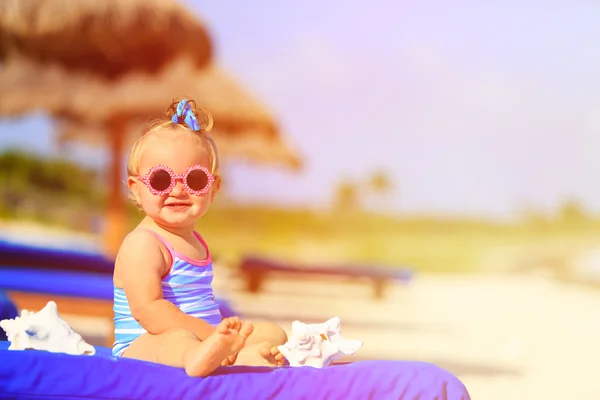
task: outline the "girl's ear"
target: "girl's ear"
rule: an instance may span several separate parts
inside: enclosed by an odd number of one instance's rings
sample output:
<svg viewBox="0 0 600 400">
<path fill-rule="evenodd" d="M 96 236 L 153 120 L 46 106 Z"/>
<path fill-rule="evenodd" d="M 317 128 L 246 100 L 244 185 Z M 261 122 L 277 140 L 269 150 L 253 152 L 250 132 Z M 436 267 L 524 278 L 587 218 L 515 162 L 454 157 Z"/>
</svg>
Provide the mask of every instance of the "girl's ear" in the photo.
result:
<svg viewBox="0 0 600 400">
<path fill-rule="evenodd" d="M 132 200 L 134 201 L 136 205 L 140 206 L 141 204 L 140 191 L 140 184 L 138 180 L 133 177 L 128 177 L 127 184 L 130 193 L 131 199 Z"/>
<path fill-rule="evenodd" d="M 215 179 L 212 185 L 211 196 L 211 202 L 213 201 L 216 194 L 221 188 L 222 184 L 222 180 L 221 176 L 215 176 Z"/>
</svg>

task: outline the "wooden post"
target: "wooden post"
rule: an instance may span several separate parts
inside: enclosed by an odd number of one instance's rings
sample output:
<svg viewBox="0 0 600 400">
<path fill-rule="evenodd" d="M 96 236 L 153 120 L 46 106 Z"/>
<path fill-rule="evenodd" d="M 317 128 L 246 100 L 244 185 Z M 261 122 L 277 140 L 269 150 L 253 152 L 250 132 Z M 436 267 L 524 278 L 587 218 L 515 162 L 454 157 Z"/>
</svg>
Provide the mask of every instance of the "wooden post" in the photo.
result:
<svg viewBox="0 0 600 400">
<path fill-rule="evenodd" d="M 104 239 L 103 243 L 105 252 L 109 257 L 115 257 L 117 253 L 122 241 L 126 235 L 127 224 L 126 207 L 126 202 L 124 194 L 123 172 L 124 172 L 123 166 L 125 139 L 126 132 L 125 129 L 126 124 L 123 118 L 115 117 L 108 125 L 108 137 L 110 156 L 110 164 L 108 167 L 108 183 L 109 189 L 107 195 L 105 222 Z"/>
</svg>

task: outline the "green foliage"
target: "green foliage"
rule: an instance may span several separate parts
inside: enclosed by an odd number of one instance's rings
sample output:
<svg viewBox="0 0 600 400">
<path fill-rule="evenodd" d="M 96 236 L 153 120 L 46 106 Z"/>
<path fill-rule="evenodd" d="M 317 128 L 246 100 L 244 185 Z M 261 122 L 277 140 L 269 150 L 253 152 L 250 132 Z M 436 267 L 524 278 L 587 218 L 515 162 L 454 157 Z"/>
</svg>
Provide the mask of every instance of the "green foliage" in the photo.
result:
<svg viewBox="0 0 600 400">
<path fill-rule="evenodd" d="M 75 163 L 63 159 L 43 158 L 26 152 L 15 150 L 9 150 L 0 154 L 0 212 L 2 216 L 14 217 L 22 219 L 31 219 L 77 226 L 83 224 L 91 223 L 94 214 L 100 210 L 103 203 L 103 195 L 98 180 L 98 173 L 94 170 L 85 168 Z"/>
<path fill-rule="evenodd" d="M 99 193 L 97 182 L 97 172 L 91 169 L 86 169 L 74 163 L 61 159 L 45 159 L 28 153 L 17 151 L 8 151 L 0 154 L 0 182 L 2 182 L 3 189 L 12 192 L 35 191 L 58 194 L 85 200 L 95 199 Z"/>
</svg>

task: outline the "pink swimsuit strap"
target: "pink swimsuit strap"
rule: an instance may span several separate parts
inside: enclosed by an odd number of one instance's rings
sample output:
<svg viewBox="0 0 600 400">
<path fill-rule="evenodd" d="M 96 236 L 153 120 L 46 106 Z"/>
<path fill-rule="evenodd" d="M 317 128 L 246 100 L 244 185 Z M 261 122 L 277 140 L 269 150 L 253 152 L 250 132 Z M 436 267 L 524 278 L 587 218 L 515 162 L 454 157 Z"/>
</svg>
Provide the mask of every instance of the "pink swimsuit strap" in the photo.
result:
<svg viewBox="0 0 600 400">
<path fill-rule="evenodd" d="M 175 250 L 167 241 L 167 240 L 153 230 L 146 228 L 138 228 L 136 229 L 147 231 L 153 234 L 157 237 L 170 253 L 172 261 L 173 263 L 176 258 L 197 266 L 203 266 L 207 265 L 212 262 L 210 252 L 208 247 L 206 243 L 199 233 L 195 231 L 193 232 L 196 237 L 205 249 L 206 249 L 207 255 L 206 259 L 200 260 L 193 259 Z"/>
</svg>

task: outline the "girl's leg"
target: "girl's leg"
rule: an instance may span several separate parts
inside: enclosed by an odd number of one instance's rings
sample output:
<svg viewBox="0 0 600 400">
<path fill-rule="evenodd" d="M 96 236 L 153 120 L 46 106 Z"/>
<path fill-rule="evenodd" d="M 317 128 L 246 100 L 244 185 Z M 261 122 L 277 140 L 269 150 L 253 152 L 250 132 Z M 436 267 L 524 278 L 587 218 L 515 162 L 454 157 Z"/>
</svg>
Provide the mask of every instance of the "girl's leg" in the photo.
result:
<svg viewBox="0 0 600 400">
<path fill-rule="evenodd" d="M 123 357 L 139 359 L 185 369 L 187 374 L 191 376 L 207 376 L 215 370 L 227 356 L 240 350 L 244 345 L 246 340 L 253 330 L 253 324 L 247 323 L 241 324 L 238 318 L 224 318 L 214 333 L 202 342 L 192 332 L 182 329 L 172 329 L 158 335 L 146 334 L 139 336 L 124 352 Z"/>
<path fill-rule="evenodd" d="M 267 341 L 271 343 L 276 346 L 285 344 L 287 342 L 288 338 L 285 330 L 276 324 L 269 322 L 257 322 L 253 323 L 254 327 L 252 335 L 248 338 L 247 343 L 248 345 L 255 344 L 260 342 Z"/>
</svg>

